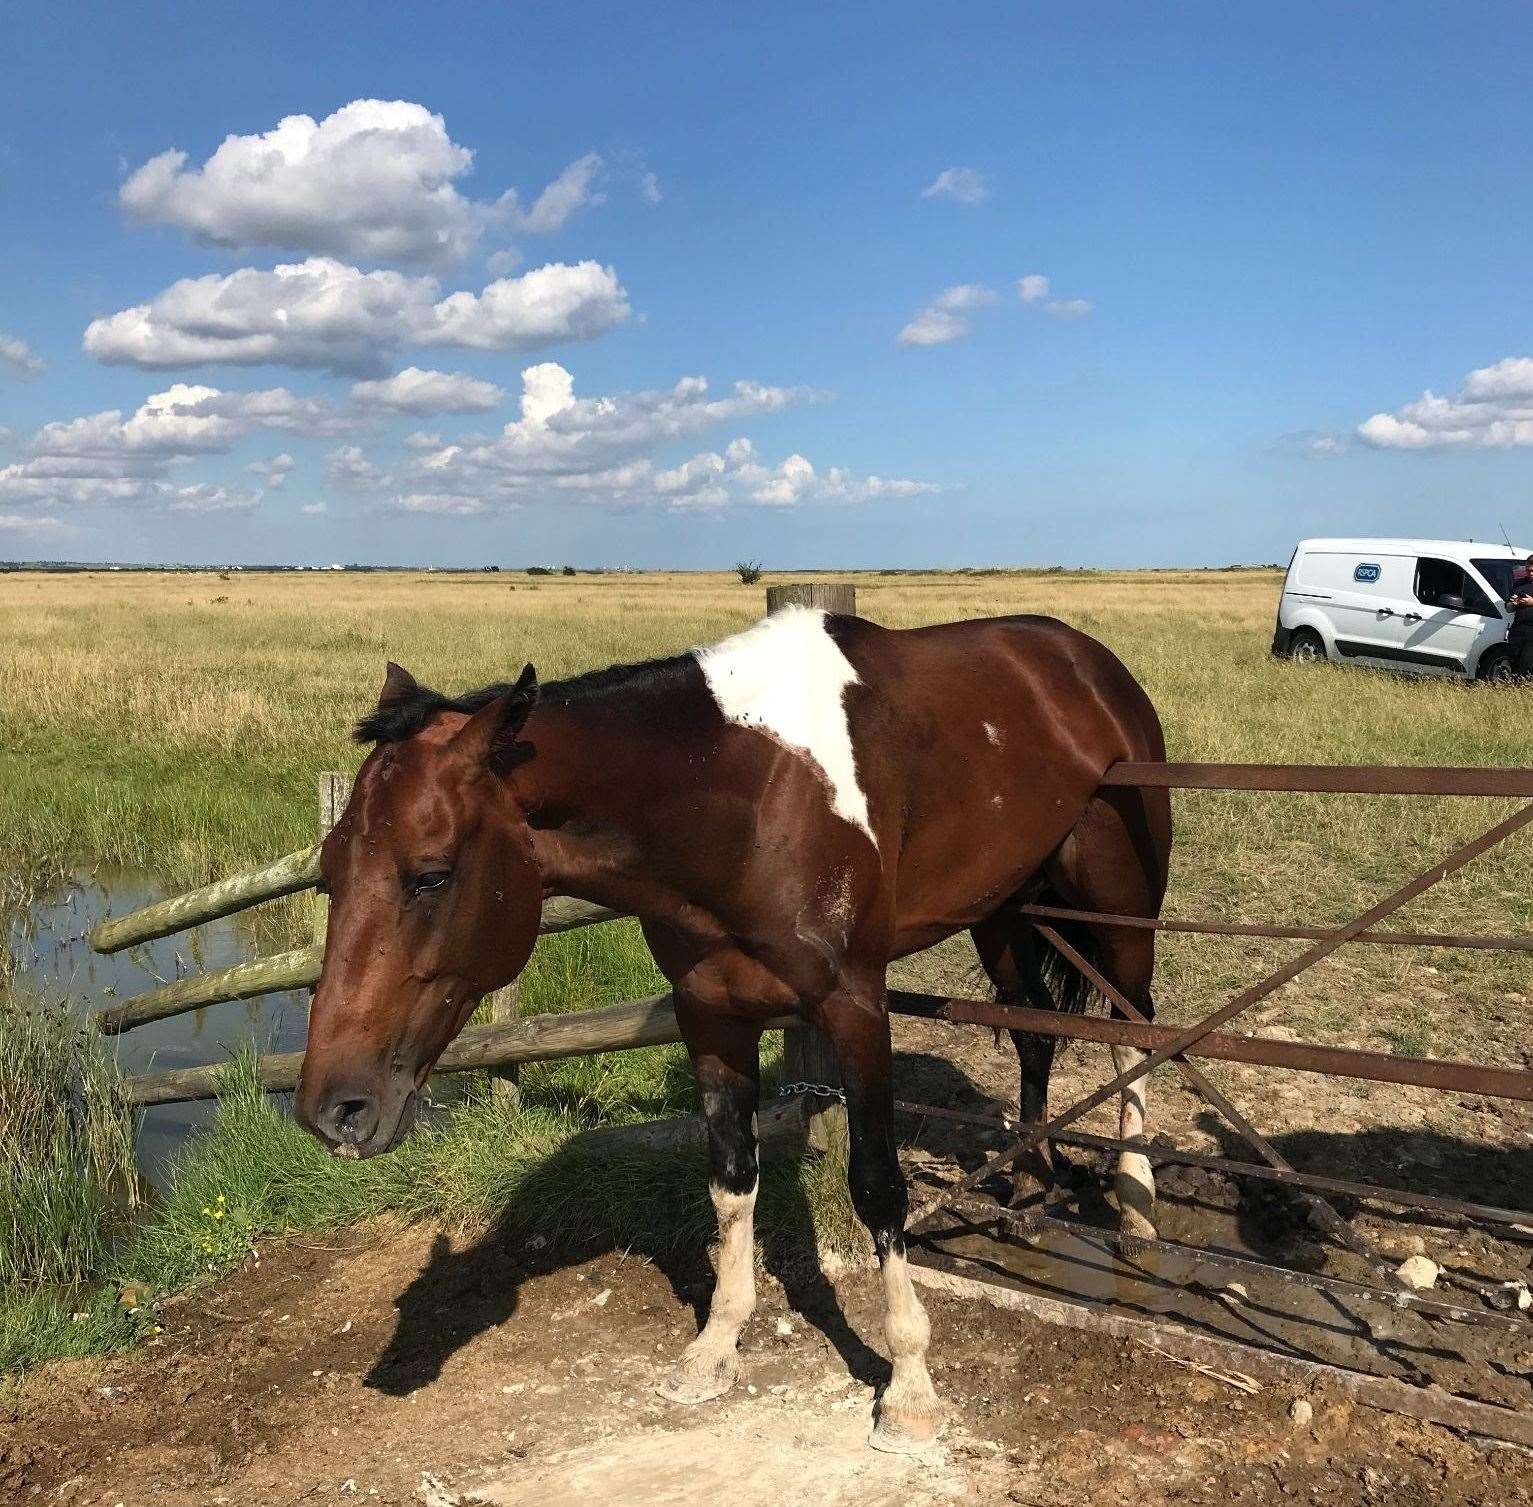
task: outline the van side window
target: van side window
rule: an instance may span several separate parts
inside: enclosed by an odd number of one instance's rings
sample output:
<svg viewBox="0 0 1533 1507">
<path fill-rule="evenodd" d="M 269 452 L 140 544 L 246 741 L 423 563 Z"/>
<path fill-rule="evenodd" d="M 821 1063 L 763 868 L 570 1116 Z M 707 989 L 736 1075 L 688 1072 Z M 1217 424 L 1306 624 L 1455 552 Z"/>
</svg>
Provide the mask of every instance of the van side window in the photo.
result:
<svg viewBox="0 0 1533 1507">
<path fill-rule="evenodd" d="M 1415 578 L 1415 595 L 1418 601 L 1433 608 L 1490 615 L 1499 615 L 1483 591 L 1461 567 L 1449 561 L 1431 557 L 1422 557 L 1417 562 Z"/>
</svg>

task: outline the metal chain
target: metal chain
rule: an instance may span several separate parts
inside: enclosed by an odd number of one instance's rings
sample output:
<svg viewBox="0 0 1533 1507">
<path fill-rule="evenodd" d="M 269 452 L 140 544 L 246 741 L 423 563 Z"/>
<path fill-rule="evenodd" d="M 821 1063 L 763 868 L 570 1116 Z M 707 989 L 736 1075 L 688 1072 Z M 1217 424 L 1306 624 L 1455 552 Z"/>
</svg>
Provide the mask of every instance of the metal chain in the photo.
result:
<svg viewBox="0 0 1533 1507">
<path fill-rule="evenodd" d="M 826 1084 L 801 1081 L 780 1086 L 777 1092 L 777 1097 L 788 1097 L 800 1094 L 804 1094 L 846 1102 L 845 1091 Z"/>
</svg>

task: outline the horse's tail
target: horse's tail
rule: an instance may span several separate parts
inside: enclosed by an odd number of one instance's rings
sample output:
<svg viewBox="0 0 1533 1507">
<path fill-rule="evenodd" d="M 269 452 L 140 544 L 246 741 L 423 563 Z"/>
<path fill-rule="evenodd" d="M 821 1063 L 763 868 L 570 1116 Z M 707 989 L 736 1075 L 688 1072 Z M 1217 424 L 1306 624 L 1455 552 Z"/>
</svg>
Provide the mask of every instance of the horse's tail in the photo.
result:
<svg viewBox="0 0 1533 1507">
<path fill-rule="evenodd" d="M 1068 1014 L 1083 1014 L 1095 999 L 1100 998 L 1099 992 L 1073 961 L 1039 932 L 1037 920 L 1024 915 L 1018 917 L 1017 948 L 1027 995 L 1037 1008 L 1052 1008 Z M 1054 919 L 1044 923 L 1074 950 L 1095 967 L 1099 962 L 1099 944 L 1091 927 L 1085 922 Z M 1067 901 L 1046 889 L 1035 897 L 1035 903 L 1064 908 Z"/>
</svg>

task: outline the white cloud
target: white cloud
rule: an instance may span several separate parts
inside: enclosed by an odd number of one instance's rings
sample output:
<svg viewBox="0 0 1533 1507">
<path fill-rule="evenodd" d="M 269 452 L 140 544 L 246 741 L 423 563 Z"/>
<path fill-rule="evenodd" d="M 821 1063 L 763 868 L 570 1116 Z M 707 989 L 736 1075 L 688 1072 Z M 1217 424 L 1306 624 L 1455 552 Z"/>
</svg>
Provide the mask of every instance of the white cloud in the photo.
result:
<svg viewBox="0 0 1533 1507">
<path fill-rule="evenodd" d="M 519 231 L 534 234 L 547 234 L 559 231 L 577 211 L 587 205 L 601 202 L 601 196 L 593 193 L 593 185 L 603 165 L 602 159 L 597 153 L 588 153 L 570 164 L 550 183 L 546 186 L 526 211 L 521 211 L 515 190 L 508 190 L 497 203 L 497 212 L 504 217 Z"/>
<path fill-rule="evenodd" d="M 494 277 L 502 277 L 511 273 L 521 264 L 522 258 L 521 253 L 516 248 L 506 247 L 491 253 L 486 259 L 486 269 Z"/>
<path fill-rule="evenodd" d="M 1507 448 L 1533 445 L 1533 357 L 1511 357 L 1469 373 L 1456 396 L 1447 397 L 1430 392 L 1392 412 L 1377 412 L 1357 427 L 1357 437 L 1372 448 L 1418 450 L 1453 448 Z"/>
<path fill-rule="evenodd" d="M 943 198 L 970 207 L 980 204 L 989 197 L 989 187 L 983 175 L 971 168 L 956 166 L 942 170 L 933 181 L 922 190 L 921 198 Z"/>
<path fill-rule="evenodd" d="M 424 416 L 430 414 L 484 412 L 501 404 L 507 394 L 494 383 L 463 374 L 421 369 L 411 365 L 388 379 L 357 382 L 351 389 L 352 401 L 363 408 Z"/>
<path fill-rule="evenodd" d="M 285 483 L 288 476 L 297 464 L 292 456 L 284 452 L 270 458 L 249 463 L 245 469 L 260 478 L 265 486 L 272 490 L 280 489 Z"/>
<path fill-rule="evenodd" d="M 1033 307 L 1041 307 L 1054 318 L 1067 321 L 1083 319 L 1092 312 L 1093 304 L 1085 298 L 1050 299 L 1051 283 L 1047 276 L 1034 273 L 1025 276 L 1018 280 L 1016 287 L 1019 298 L 1023 304 Z"/>
<path fill-rule="evenodd" d="M 1076 320 L 1085 318 L 1092 312 L 1093 304 L 1088 300 L 1081 297 L 1061 300 L 1051 300 L 1046 305 L 1046 311 L 1053 317 L 1064 320 Z"/>
<path fill-rule="evenodd" d="M 0 502 L 41 506 L 152 505 L 181 511 L 253 505 L 255 499 L 228 488 L 221 499 L 206 491 L 170 485 L 176 469 L 197 458 L 227 453 L 240 440 L 261 429 L 307 433 L 337 432 L 342 420 L 323 399 L 299 398 L 283 388 L 237 394 L 202 385 L 176 383 L 164 392 L 152 394 L 126 419 L 117 409 L 43 425 L 30 441 L 27 458 L 0 468 Z M 251 468 L 261 475 L 261 466 L 277 467 L 283 475 L 294 463 L 285 453 Z"/>
<path fill-rule="evenodd" d="M 519 215 L 514 190 L 492 204 L 465 198 L 456 185 L 472 169 L 473 151 L 451 140 L 442 117 L 413 102 L 358 99 L 318 122 L 308 115 L 288 116 L 264 134 L 228 136 L 202 166 L 190 166 L 186 151 L 168 150 L 145 162 L 123 182 L 118 199 L 130 219 L 180 228 L 202 243 L 229 248 L 273 247 L 291 251 L 414 265 L 443 264 L 461 260 L 476 246 L 488 224 L 508 220 L 533 233 L 559 228 L 591 196 L 590 185 L 602 163 L 593 153 L 570 165 L 539 195 L 527 215 Z"/>
<path fill-rule="evenodd" d="M 552 264 L 488 284 L 481 293 L 457 292 L 440 299 L 435 279 L 389 271 L 364 272 L 333 259 L 316 257 L 264 271 L 252 268 L 178 281 L 151 301 L 90 322 L 84 338 L 85 350 L 102 362 L 156 368 L 204 364 L 279 364 L 371 376 L 385 371 L 392 352 L 405 345 L 525 350 L 558 342 L 593 338 L 629 316 L 628 298 L 613 269 L 594 262 Z"/>
<path fill-rule="evenodd" d="M 384 474 L 357 445 L 344 445 L 330 452 L 325 459 L 327 477 L 334 484 L 351 489 L 363 490 L 376 486 L 384 480 Z"/>
<path fill-rule="evenodd" d="M 0 366 L 7 366 L 15 373 L 24 377 L 36 376 L 45 370 L 45 364 L 23 339 L 0 332 Z"/>
<path fill-rule="evenodd" d="M 323 500 L 302 505 L 299 510 L 303 515 L 315 516 L 325 514 L 328 510 L 327 505 Z"/>
<path fill-rule="evenodd" d="M 993 290 L 977 284 L 960 284 L 948 288 L 915 315 L 899 332 L 898 343 L 904 346 L 928 346 L 951 342 L 970 334 L 972 314 L 995 303 L 998 297 Z"/>
<path fill-rule="evenodd" d="M 79 532 L 78 528 L 63 520 L 48 516 L 35 516 L 0 513 L 0 535 L 11 534 L 31 535 L 41 538 L 58 538 L 72 536 Z"/>
<path fill-rule="evenodd" d="M 404 442 L 405 446 L 413 450 L 432 450 L 440 448 L 442 444 L 442 436 L 438 433 L 423 431 L 413 431 L 405 437 Z"/>
<path fill-rule="evenodd" d="M 663 199 L 663 194 L 656 174 L 652 171 L 644 171 L 640 179 L 640 193 L 647 204 L 658 205 Z"/>
<path fill-rule="evenodd" d="M 250 511 L 261 501 L 261 494 L 242 488 L 203 483 L 160 489 L 157 501 L 161 510 L 171 514 L 192 513 L 200 514 Z"/>
<path fill-rule="evenodd" d="M 336 474 L 406 512 L 464 516 L 562 495 L 606 506 L 660 504 L 679 509 L 719 507 L 731 501 L 777 507 L 818 500 L 850 501 L 910 495 L 936 489 L 921 482 L 855 477 L 838 467 L 821 472 L 797 454 L 772 467 L 762 463 L 749 439 L 735 439 L 720 452 L 705 451 L 668 466 L 658 463 L 656 452 L 664 445 L 707 429 L 825 397 L 812 390 L 738 382 L 728 394 L 714 398 L 702 377 L 684 377 L 671 388 L 592 398 L 577 397 L 570 372 L 553 362 L 525 369 L 519 416 L 493 437 L 463 440 L 420 452 L 391 471 L 376 466 L 355 446 L 335 453 L 331 463 Z"/>
</svg>

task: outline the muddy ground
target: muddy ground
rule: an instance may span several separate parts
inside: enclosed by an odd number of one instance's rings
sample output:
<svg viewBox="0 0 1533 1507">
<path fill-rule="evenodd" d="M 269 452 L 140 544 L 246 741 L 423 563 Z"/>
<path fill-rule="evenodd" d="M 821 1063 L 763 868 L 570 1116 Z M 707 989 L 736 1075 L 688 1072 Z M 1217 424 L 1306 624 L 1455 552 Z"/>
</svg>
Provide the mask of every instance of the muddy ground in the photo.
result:
<svg viewBox="0 0 1533 1507">
<path fill-rule="evenodd" d="M 854 1504 L 1355 1503 L 1501 1504 L 1533 1501 L 1533 1453 L 1361 1407 L 1332 1392 L 1266 1382 L 1253 1394 L 1131 1342 L 1047 1326 L 1029 1317 L 930 1291 L 933 1375 L 950 1411 L 940 1448 L 924 1460 L 881 1456 L 866 1448 L 874 1394 L 886 1378 L 875 1275 L 859 1268 L 829 1281 L 811 1261 L 763 1276 L 761 1307 L 744 1334 L 742 1383 L 729 1398 L 700 1409 L 679 1409 L 655 1396 L 654 1381 L 696 1331 L 712 1282 L 703 1251 L 676 1262 L 602 1249 L 571 1253 L 499 1231 L 462 1241 L 429 1229 L 382 1225 L 271 1244 L 227 1282 L 164 1304 L 161 1335 L 126 1357 L 51 1365 L 0 1398 L 0 1501 L 171 1507 L 294 1503 L 533 1504 L 717 1503 Z M 1532 1119 L 1523 1105 L 1219 1066 L 1212 1073 L 1299 1167 L 1521 1208 L 1533 1207 Z M 1233 1303 L 1220 1273 L 1161 1270 L 1149 1285 L 1081 1264 L 1078 1251 L 1040 1249 L 950 1230 L 949 1248 L 968 1242 L 969 1271 L 1060 1296 L 1102 1298 L 1251 1343 L 1375 1369 L 1526 1409 L 1533 1349 L 1519 1336 L 1461 1331 L 1445 1346 L 1408 1315 L 1302 1328 L 1324 1310 L 1305 1298 L 1291 1315 L 1255 1283 Z M 1366 1269 L 1306 1220 L 1302 1205 L 1266 1185 L 1166 1172 L 1161 1233 L 1341 1277 L 1367 1277 Z M 904 1098 L 980 1111 L 1016 1097 L 1015 1053 L 982 1030 L 897 1020 L 897 1093 Z M 1343 1211 L 1393 1259 L 1422 1250 L 1445 1267 L 1441 1293 L 1481 1307 L 1474 1285 L 1527 1278 L 1531 1241 L 1343 1204 Z M 980 1129 L 905 1118 L 905 1164 L 918 1190 L 961 1174 L 1001 1142 Z M 1187 1149 L 1238 1154 L 1235 1140 L 1165 1069 L 1156 1076 L 1150 1127 Z M 1078 1175 L 1056 1190 L 1052 1210 L 1090 1226 L 1111 1221 L 1103 1163 L 1077 1151 Z M 1055 1106 L 1102 1081 L 1106 1052 L 1074 1047 L 1056 1065 Z M 1082 1127 L 1113 1133 L 1116 1115 L 1099 1109 Z"/>
<path fill-rule="evenodd" d="M 1312 1392 L 1307 1426 L 1289 1415 L 1299 1391 L 1266 1384 L 1254 1396 L 1168 1362 L 1143 1347 L 1049 1327 L 985 1306 L 930 1293 L 935 1379 L 951 1411 L 941 1447 L 929 1460 L 881 1456 L 865 1448 L 873 1391 L 885 1379 L 872 1274 L 850 1272 L 834 1287 L 805 1273 L 764 1281 L 761 1306 L 743 1338 L 743 1382 L 726 1401 L 680 1410 L 653 1395 L 655 1376 L 691 1335 L 711 1282 L 702 1260 L 667 1269 L 611 1251 L 569 1264 L 495 1236 L 460 1244 L 427 1230 L 377 1226 L 325 1242 L 292 1240 L 270 1249 L 219 1288 L 165 1305 L 162 1336 L 132 1356 L 48 1367 L 10 1399 L 0 1438 L 0 1500 L 188 1507 L 230 1503 L 561 1504 L 748 1501 L 814 1504 L 1240 1502 L 1499 1504 L 1533 1500 L 1533 1457 Z"/>
</svg>

